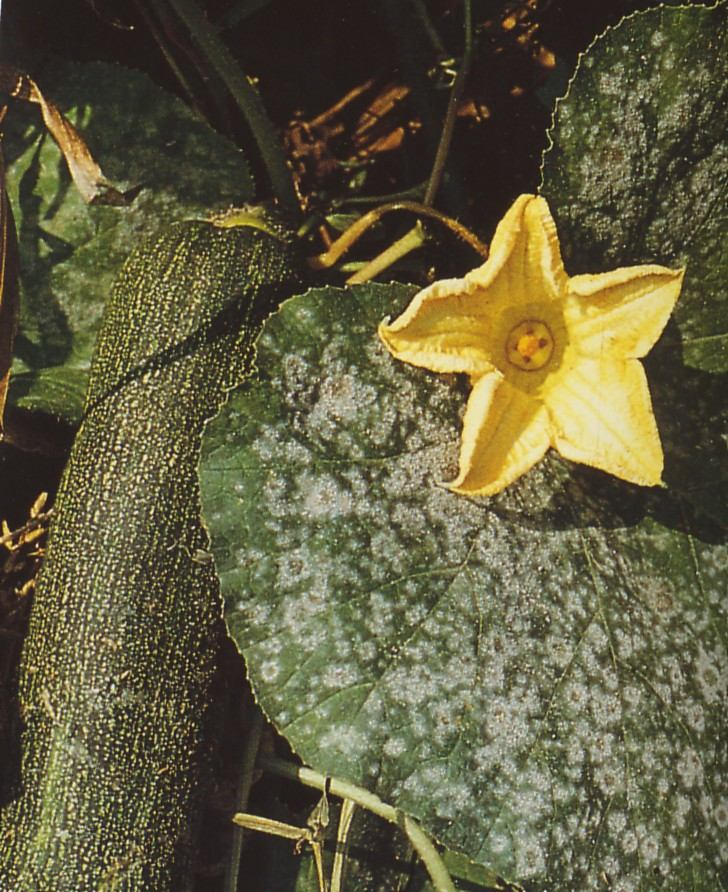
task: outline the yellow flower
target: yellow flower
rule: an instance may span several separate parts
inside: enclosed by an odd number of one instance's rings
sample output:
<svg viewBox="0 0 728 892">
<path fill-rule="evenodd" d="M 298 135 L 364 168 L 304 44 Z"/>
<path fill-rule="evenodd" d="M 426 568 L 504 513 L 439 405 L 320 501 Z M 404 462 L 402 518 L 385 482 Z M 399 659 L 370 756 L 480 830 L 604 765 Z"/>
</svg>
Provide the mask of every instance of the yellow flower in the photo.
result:
<svg viewBox="0 0 728 892">
<path fill-rule="evenodd" d="M 473 388 L 465 411 L 458 477 L 448 486 L 458 493 L 489 496 L 499 492 L 535 465 L 551 445 L 566 459 L 587 464 L 634 483 L 650 486 L 661 483 L 663 456 L 643 366 L 639 361 L 659 338 L 679 296 L 684 272 L 655 265 L 626 267 L 602 274 L 568 277 L 563 266 L 556 229 L 545 199 L 521 194 L 497 227 L 488 260 L 463 278 L 439 281 L 417 294 L 403 314 L 392 323 L 385 319 L 378 328 L 381 339 L 396 358 L 440 373 L 467 373 Z"/>
</svg>

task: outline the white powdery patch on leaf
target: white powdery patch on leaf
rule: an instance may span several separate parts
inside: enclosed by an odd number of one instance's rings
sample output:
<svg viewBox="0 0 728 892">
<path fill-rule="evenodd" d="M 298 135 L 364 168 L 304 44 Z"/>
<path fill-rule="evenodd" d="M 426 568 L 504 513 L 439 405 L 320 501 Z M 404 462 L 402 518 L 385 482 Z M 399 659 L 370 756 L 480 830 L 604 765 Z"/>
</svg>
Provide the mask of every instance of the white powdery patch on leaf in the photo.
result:
<svg viewBox="0 0 728 892">
<path fill-rule="evenodd" d="M 597 472 L 573 474 L 568 464 L 551 459 L 495 500 L 470 500 L 451 494 L 440 482 L 454 476 L 463 399 L 458 383 L 398 364 L 385 353 L 373 334 L 378 319 L 395 310 L 389 290 L 370 286 L 354 292 L 359 298 L 343 322 L 331 323 L 331 300 L 343 301 L 342 292 L 313 294 L 289 305 L 262 340 L 259 359 L 268 379 L 236 394 L 218 423 L 202 478 L 208 518 L 218 516 L 212 530 L 231 632 L 245 653 L 256 692 L 267 713 L 314 768 L 375 785 L 378 793 L 421 818 L 432 832 L 507 875 L 579 889 L 599 889 L 599 870 L 608 873 L 614 888 L 639 889 L 642 870 L 667 878 L 693 859 L 695 835 L 706 841 L 716 865 L 723 859 L 728 770 L 725 745 L 726 663 L 718 617 L 724 618 L 726 546 L 705 546 L 653 520 L 642 496 L 630 521 L 617 514 L 628 488 L 600 492 Z M 237 431 L 237 445 L 226 442 L 229 430 Z"/>
</svg>

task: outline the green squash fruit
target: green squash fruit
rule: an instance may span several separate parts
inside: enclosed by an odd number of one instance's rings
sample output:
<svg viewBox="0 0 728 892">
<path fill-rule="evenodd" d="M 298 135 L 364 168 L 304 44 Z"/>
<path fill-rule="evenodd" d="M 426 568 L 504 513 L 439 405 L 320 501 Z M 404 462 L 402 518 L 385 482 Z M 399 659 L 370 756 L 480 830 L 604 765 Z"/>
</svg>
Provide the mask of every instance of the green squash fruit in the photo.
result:
<svg viewBox="0 0 728 892">
<path fill-rule="evenodd" d="M 84 415 L 57 498 L 46 559 L 39 580 L 21 667 L 20 700 L 25 727 L 19 792 L 0 814 L 0 888 L 21 892 L 94 892 L 107 889 L 141 892 L 183 889 L 200 751 L 221 618 L 217 578 L 200 516 L 197 468 L 202 427 L 251 368 L 253 341 L 263 317 L 292 291 L 299 277 L 289 241 L 253 211 L 222 220 L 178 223 L 133 251 L 122 269 L 108 305 L 92 365 Z"/>
</svg>

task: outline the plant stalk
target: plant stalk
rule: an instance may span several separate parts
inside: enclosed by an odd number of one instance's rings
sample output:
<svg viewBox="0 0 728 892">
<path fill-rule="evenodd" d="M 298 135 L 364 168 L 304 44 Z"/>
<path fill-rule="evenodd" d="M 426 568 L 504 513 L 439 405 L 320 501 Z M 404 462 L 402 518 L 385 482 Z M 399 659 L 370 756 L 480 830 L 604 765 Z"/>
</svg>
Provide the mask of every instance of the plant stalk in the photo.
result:
<svg viewBox="0 0 728 892">
<path fill-rule="evenodd" d="M 406 255 L 422 246 L 427 238 L 422 223 L 418 222 L 403 236 L 392 244 L 346 280 L 346 285 L 360 284 L 372 279 Z"/>
<path fill-rule="evenodd" d="M 452 86 L 442 132 L 433 164 L 432 170 L 423 201 L 425 205 L 433 205 L 441 182 L 450 146 L 457 113 L 457 107 L 472 63 L 473 49 L 472 9 L 471 0 L 464 0 L 464 51 L 461 63 Z"/>
<path fill-rule="evenodd" d="M 215 28 L 207 19 L 194 0 L 167 0 L 186 26 L 192 39 L 210 62 L 221 79 L 225 84 L 242 113 L 254 137 L 270 180 L 273 193 L 281 206 L 290 213 L 298 214 L 299 208 L 293 184 L 277 132 L 266 112 L 259 94 L 252 82 L 241 69 Z"/>
<path fill-rule="evenodd" d="M 240 777 L 236 794 L 235 807 L 235 812 L 246 812 L 257 758 L 264 726 L 264 717 L 258 708 L 253 713 L 250 728 L 245 741 Z M 224 884 L 224 892 L 237 892 L 241 857 L 245 833 L 243 827 L 236 826 L 233 831 L 233 839 L 231 852 L 227 863 Z"/>
<path fill-rule="evenodd" d="M 395 201 L 375 208 L 365 214 L 349 227 L 330 247 L 326 252 L 309 259 L 309 266 L 314 269 L 329 268 L 341 258 L 370 227 L 381 219 L 384 215 L 393 211 L 405 210 L 416 214 L 430 217 L 442 223 L 468 244 L 484 259 L 488 257 L 488 247 L 483 243 L 468 229 L 456 220 L 434 209 L 413 201 Z"/>
<path fill-rule="evenodd" d="M 449 873 L 432 841 L 415 820 L 398 809 L 382 801 L 379 797 L 365 789 L 349 782 L 326 776 L 305 767 L 300 767 L 274 756 L 263 756 L 259 761 L 259 767 L 275 775 L 299 782 L 307 786 L 350 800 L 403 830 L 428 871 L 436 892 L 457 892 Z"/>
</svg>

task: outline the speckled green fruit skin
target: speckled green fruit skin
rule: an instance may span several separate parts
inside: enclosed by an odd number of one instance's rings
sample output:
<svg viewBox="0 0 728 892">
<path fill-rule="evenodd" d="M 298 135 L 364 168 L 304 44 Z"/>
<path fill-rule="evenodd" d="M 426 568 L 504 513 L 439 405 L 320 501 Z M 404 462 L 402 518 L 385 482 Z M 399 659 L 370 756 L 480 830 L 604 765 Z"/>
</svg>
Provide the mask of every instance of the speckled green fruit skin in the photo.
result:
<svg viewBox="0 0 728 892">
<path fill-rule="evenodd" d="M 217 579 L 200 519 L 197 468 L 202 428 L 223 402 L 225 393 L 250 370 L 252 343 L 262 317 L 294 288 L 297 277 L 291 249 L 275 235 L 252 225 L 223 229 L 204 222 L 185 222 L 144 244 L 129 257 L 112 292 L 91 370 L 86 409 L 58 495 L 46 561 L 39 581 L 21 668 L 21 707 L 26 726 L 23 744 L 22 794 L 4 810 L 0 824 L 0 891 L 11 892 L 143 892 L 184 889 L 203 724 L 209 698 L 221 613 Z"/>
</svg>

